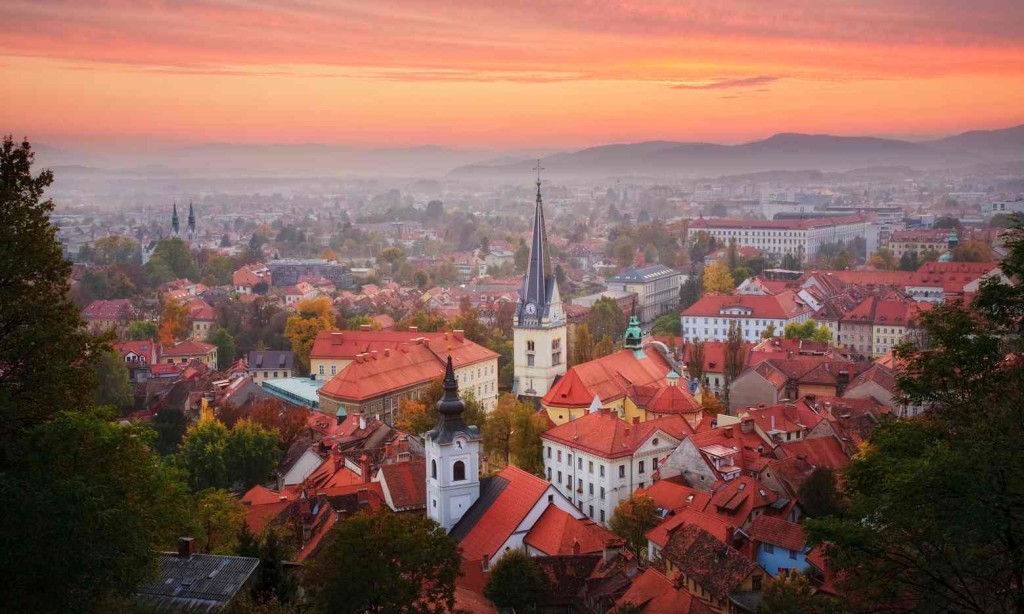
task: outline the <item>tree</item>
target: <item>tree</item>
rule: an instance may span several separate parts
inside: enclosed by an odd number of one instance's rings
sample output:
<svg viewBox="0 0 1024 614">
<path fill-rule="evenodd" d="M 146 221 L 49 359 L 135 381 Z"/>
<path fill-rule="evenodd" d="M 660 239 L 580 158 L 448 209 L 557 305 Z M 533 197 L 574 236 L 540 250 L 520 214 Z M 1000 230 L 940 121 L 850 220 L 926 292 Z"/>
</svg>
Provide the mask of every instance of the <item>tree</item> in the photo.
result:
<svg viewBox="0 0 1024 614">
<path fill-rule="evenodd" d="M 524 273 L 528 265 L 529 255 L 529 248 L 524 242 L 520 242 L 514 253 L 514 261 L 516 272 L 520 273 Z"/>
<path fill-rule="evenodd" d="M 137 242 L 128 237 L 118 236 L 110 236 L 100 238 L 93 242 L 93 247 L 92 261 L 101 265 L 128 264 L 136 265 L 141 264 L 141 247 Z"/>
<path fill-rule="evenodd" d="M 149 340 L 156 340 L 158 333 L 158 328 L 155 322 L 147 320 L 136 320 L 129 323 L 129 338 L 134 341 Z"/>
<path fill-rule="evenodd" d="M 191 321 L 189 308 L 173 297 L 167 297 L 164 301 L 161 317 L 159 336 L 159 342 L 165 346 L 173 345 L 174 342 L 189 338 L 191 334 Z"/>
<path fill-rule="evenodd" d="M 742 337 L 742 329 L 736 321 L 730 321 L 729 330 L 724 349 L 724 364 L 723 383 L 724 403 L 727 408 L 731 410 L 730 401 L 730 385 L 737 378 L 744 367 L 746 360 L 745 351 L 746 347 Z"/>
<path fill-rule="evenodd" d="M 1016 340 L 1002 334 L 1019 326 L 1018 320 L 987 301 L 985 284 L 969 310 L 957 302 L 942 304 L 918 317 L 923 336 L 915 343 L 907 341 L 894 352 L 904 366 L 898 375 L 901 405 L 928 409 L 914 420 L 883 420 L 843 474 L 843 490 L 850 504 L 846 515 L 808 520 L 811 541 L 825 543 L 830 567 L 840 579 L 839 587 L 862 609 L 883 610 L 897 606 L 905 610 L 979 612 L 1024 611 L 1024 525 L 1020 518 L 1020 503 L 1024 498 L 1024 458 L 1019 453 L 1024 440 L 1020 425 L 1020 408 L 1024 406 L 1024 368 L 1011 352 Z M 1024 261 L 1024 252 L 1011 244 L 1009 260 Z M 1004 273 L 1015 266 L 1004 262 Z"/>
<path fill-rule="evenodd" d="M 239 523 L 244 523 L 245 513 L 242 503 L 228 491 L 215 489 L 202 492 L 196 499 L 196 518 L 202 533 L 200 542 L 202 552 L 216 554 L 232 554 L 236 549 L 237 545 L 235 540 Z"/>
<path fill-rule="evenodd" d="M 275 600 L 280 604 L 286 604 L 294 601 L 298 588 L 293 576 L 285 571 L 284 564 L 286 556 L 276 529 L 272 528 L 266 532 L 266 536 L 258 551 L 260 562 L 256 572 L 257 576 L 252 591 L 254 596 L 261 601 L 268 601 Z"/>
<path fill-rule="evenodd" d="M 252 404 L 245 418 L 252 422 L 260 425 L 269 431 L 273 431 L 277 435 L 279 443 L 279 449 L 288 450 L 292 444 L 308 430 L 308 418 L 311 411 L 304 407 L 296 407 L 288 405 L 278 399 L 263 399 Z"/>
<path fill-rule="evenodd" d="M 122 409 L 130 407 L 133 402 L 128 370 L 120 353 L 115 350 L 110 349 L 101 352 L 95 365 L 97 385 L 93 403 L 98 406 L 109 405 Z"/>
<path fill-rule="evenodd" d="M 235 340 L 224 328 L 216 327 L 210 334 L 208 340 L 212 344 L 217 346 L 218 368 L 222 370 L 231 366 L 235 359 L 236 351 Z"/>
<path fill-rule="evenodd" d="M 511 444 L 514 427 L 514 414 L 518 408 L 519 402 L 513 394 L 501 394 L 493 410 L 489 413 L 485 428 L 482 430 L 483 450 L 489 461 L 498 469 L 508 465 L 511 461 Z"/>
<path fill-rule="evenodd" d="M 203 276 L 213 282 L 209 285 L 220 286 L 224 286 L 231 285 L 232 281 L 233 273 L 236 268 L 234 261 L 230 257 L 220 254 L 214 254 L 206 261 L 203 272 Z"/>
<path fill-rule="evenodd" d="M 991 246 L 984 242 L 972 239 L 969 239 L 957 245 L 952 251 L 952 257 L 953 261 L 962 262 L 992 262 L 993 258 Z"/>
<path fill-rule="evenodd" d="M 188 425 L 188 421 L 183 412 L 179 408 L 164 406 L 154 416 L 152 425 L 156 433 L 155 448 L 159 454 L 165 456 L 176 452 L 186 432 Z"/>
<path fill-rule="evenodd" d="M 676 337 L 681 334 L 681 320 L 679 314 L 675 312 L 669 312 L 656 319 L 652 325 L 651 334 L 657 336 L 665 336 Z"/>
<path fill-rule="evenodd" d="M 593 305 L 587 317 L 587 323 L 589 331 L 595 338 L 600 339 L 607 337 L 613 340 L 623 336 L 626 324 L 626 318 L 619 305 L 614 299 L 607 297 L 600 297 Z"/>
<path fill-rule="evenodd" d="M 686 366 L 690 377 L 703 384 L 704 380 L 705 354 L 705 342 L 698 337 L 694 337 L 690 349 Z"/>
<path fill-rule="evenodd" d="M 235 539 L 235 543 L 234 554 L 237 556 L 255 558 L 259 556 L 260 544 L 260 539 L 252 532 L 247 520 L 243 517 L 239 524 Z"/>
<path fill-rule="evenodd" d="M 900 259 L 899 268 L 902 271 L 916 271 L 919 267 L 918 257 L 916 252 L 904 252 Z"/>
<path fill-rule="evenodd" d="M 787 253 L 783 255 L 781 263 L 781 268 L 785 270 L 798 271 L 802 269 L 800 258 L 790 253 Z"/>
<path fill-rule="evenodd" d="M 615 344 L 611 336 L 605 335 L 593 348 L 593 355 L 594 359 L 600 358 L 612 354 L 615 350 Z"/>
<path fill-rule="evenodd" d="M 16 441 L 6 442 L 14 456 L 0 476 L 0 490 L 8 496 L 0 520 L 3 547 L 0 551 L 0 570 L 5 575 L 4 608 L 13 612 L 82 611 L 110 599 L 131 594 L 139 583 L 148 580 L 156 562 L 154 551 L 172 547 L 177 536 L 192 534 L 191 500 L 182 481 L 151 452 L 152 432 L 144 425 L 122 425 L 113 421 L 113 413 L 101 411 L 63 412 L 44 424 L 32 426 Z M 61 578 L 60 590 L 53 589 L 54 575 Z"/>
<path fill-rule="evenodd" d="M 776 327 L 774 323 L 770 323 L 762 330 L 761 337 L 763 339 L 769 339 L 773 338 L 776 334 Z"/>
<path fill-rule="evenodd" d="M 593 351 L 594 339 L 590 332 L 589 326 L 585 322 L 577 325 L 572 345 L 572 353 L 571 366 L 582 364 L 588 362 L 593 359 Z"/>
<path fill-rule="evenodd" d="M 706 292 L 712 293 L 727 294 L 731 293 L 735 287 L 733 278 L 728 269 L 725 265 L 716 264 L 704 266 L 703 279 L 703 286 Z"/>
<path fill-rule="evenodd" d="M 454 607 L 455 581 L 459 574 L 461 561 L 458 545 L 437 523 L 423 515 L 397 515 L 386 509 L 375 513 L 360 513 L 339 522 L 331 530 L 324 548 L 312 563 L 305 576 L 311 603 L 319 611 L 345 613 L 384 612 L 419 613 L 438 613 L 452 611 Z"/>
<path fill-rule="evenodd" d="M 334 329 L 334 316 L 330 299 L 323 297 L 298 301 L 296 308 L 296 313 L 288 318 L 284 333 L 290 341 L 291 347 L 297 358 L 304 367 L 308 369 L 312 346 L 319 332 Z"/>
<path fill-rule="evenodd" d="M 178 236 L 158 241 L 150 258 L 150 262 L 156 260 L 165 264 L 176 278 L 195 279 L 199 276 L 193 253 L 186 242 Z"/>
<path fill-rule="evenodd" d="M 535 411 L 529 403 L 520 402 L 511 416 L 513 428 L 509 445 L 513 461 L 517 466 L 527 472 L 542 476 L 544 471 L 542 434 L 548 427 L 547 417 L 542 413 Z"/>
<path fill-rule="evenodd" d="M 521 548 L 505 552 L 491 569 L 489 578 L 484 590 L 484 595 L 502 609 L 510 609 L 516 612 L 532 612 L 537 610 L 537 603 L 547 586 L 547 579 L 535 560 Z"/>
<path fill-rule="evenodd" d="M 409 398 L 403 398 L 399 400 L 398 414 L 395 419 L 395 427 L 404 432 L 419 435 L 431 430 L 436 423 L 435 417 L 429 412 L 426 404 Z"/>
<path fill-rule="evenodd" d="M 886 270 L 895 270 L 899 265 L 899 263 L 892 252 L 886 248 L 881 248 L 870 257 L 869 264 L 877 269 Z"/>
<path fill-rule="evenodd" d="M 441 220 L 445 214 L 443 202 L 439 200 L 432 200 L 428 202 L 425 213 L 427 217 L 433 220 Z"/>
<path fill-rule="evenodd" d="M 703 278 L 698 274 L 694 274 L 689 275 L 680 287 L 680 294 L 679 309 L 685 310 L 697 302 L 704 293 Z"/>
<path fill-rule="evenodd" d="M 188 428 L 180 446 L 177 456 L 177 462 L 186 473 L 189 484 L 194 491 L 201 491 L 210 488 L 226 488 L 230 486 L 226 455 L 228 429 L 217 420 L 207 420 Z"/>
<path fill-rule="evenodd" d="M 624 539 L 628 548 L 634 553 L 641 557 L 647 546 L 646 533 L 656 526 L 661 520 L 656 504 L 649 496 L 633 493 L 617 505 L 609 524 L 609 528 L 616 534 Z"/>
<path fill-rule="evenodd" d="M 95 377 L 92 365 L 106 339 L 94 339 L 84 327 L 79 311 L 68 297 L 68 280 L 71 274 L 71 263 L 66 261 L 49 216 L 55 206 L 51 200 L 43 200 L 43 192 L 53 182 L 52 172 L 44 171 L 34 178 L 31 171 L 33 154 L 27 141 L 16 145 L 10 137 L 4 137 L 0 146 L 0 332 L 0 448 L 0 452 L 15 440 L 16 434 L 55 415 L 64 408 L 80 406 L 83 399 L 92 399 Z M 0 469 L 9 461 L 0 453 Z"/>
<path fill-rule="evenodd" d="M 794 322 L 786 325 L 783 332 L 784 339 L 801 339 L 824 343 L 829 343 L 832 338 L 832 334 L 829 328 L 823 324 L 818 324 L 815 320 L 812 319 L 799 323 Z"/>
<path fill-rule="evenodd" d="M 822 466 L 815 468 L 799 487 L 798 497 L 801 507 L 806 515 L 813 518 L 828 516 L 837 516 L 843 514 L 844 506 L 838 490 L 836 475 L 830 467 Z"/>
<path fill-rule="evenodd" d="M 240 420 L 232 428 L 225 442 L 225 461 L 230 484 L 240 483 L 245 490 L 267 479 L 279 460 L 278 439 L 276 434 L 257 423 L 247 420 Z"/>
<path fill-rule="evenodd" d="M 934 229 L 958 229 L 962 227 L 961 221 L 953 217 L 945 216 L 936 219 L 932 226 Z"/>
<path fill-rule="evenodd" d="M 816 592 L 805 575 L 795 570 L 788 570 L 781 573 L 776 577 L 768 581 L 764 588 L 761 602 L 758 608 L 758 614 L 840 614 L 849 610 L 842 603 L 821 593 Z"/>
<path fill-rule="evenodd" d="M 748 279 L 754 276 L 753 270 L 745 266 L 735 268 L 731 271 L 731 275 L 734 286 L 738 286 Z"/>
</svg>

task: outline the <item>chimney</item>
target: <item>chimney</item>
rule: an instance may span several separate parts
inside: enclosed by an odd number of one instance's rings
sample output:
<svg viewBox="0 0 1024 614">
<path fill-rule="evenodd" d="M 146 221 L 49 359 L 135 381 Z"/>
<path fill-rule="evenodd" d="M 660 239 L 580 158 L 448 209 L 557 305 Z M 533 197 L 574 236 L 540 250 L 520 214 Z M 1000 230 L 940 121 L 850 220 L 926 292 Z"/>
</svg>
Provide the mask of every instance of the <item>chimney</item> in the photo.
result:
<svg viewBox="0 0 1024 614">
<path fill-rule="evenodd" d="M 384 444 L 385 450 L 385 458 L 389 459 L 392 457 L 394 450 L 393 444 L 390 441 Z"/>
<path fill-rule="evenodd" d="M 343 332 L 331 332 L 331 345 L 341 345 L 343 340 Z"/>
<path fill-rule="evenodd" d="M 640 421 L 639 416 L 634 416 L 632 420 L 632 424 L 635 425 L 639 425 L 640 423 Z"/>
<path fill-rule="evenodd" d="M 365 430 L 367 426 L 367 424 L 366 419 L 364 415 L 360 415 L 359 420 L 359 429 L 361 430 Z"/>
<path fill-rule="evenodd" d="M 729 546 L 734 548 L 734 535 L 735 529 L 731 526 L 727 526 L 726 531 L 726 536 L 725 543 Z"/>
<path fill-rule="evenodd" d="M 284 477 L 282 473 L 278 471 L 279 472 L 275 472 L 277 493 L 281 493 L 284 487 L 283 478 Z"/>
<path fill-rule="evenodd" d="M 334 468 L 336 472 L 344 465 L 344 459 L 340 451 L 339 446 L 335 445 L 335 446 L 331 448 L 331 457 L 333 460 Z"/>
<path fill-rule="evenodd" d="M 733 436 L 733 426 L 729 426 L 724 429 L 726 438 L 732 438 Z"/>
<path fill-rule="evenodd" d="M 369 483 L 371 479 L 371 466 L 369 457 L 364 453 L 360 458 L 360 468 L 362 480 L 363 483 Z"/>
<path fill-rule="evenodd" d="M 371 331 L 372 328 L 370 324 L 361 324 L 359 330 L 362 331 Z"/>
<path fill-rule="evenodd" d="M 610 538 L 605 541 L 603 549 L 603 559 L 606 563 L 622 552 L 623 542 L 620 538 Z"/>
<path fill-rule="evenodd" d="M 453 336 L 455 340 L 460 341 L 460 342 L 464 340 L 464 330 L 460 329 L 457 329 L 453 331 Z"/>
<path fill-rule="evenodd" d="M 489 554 L 483 553 L 481 557 L 481 565 L 483 571 L 488 571 L 489 565 Z"/>
<path fill-rule="evenodd" d="M 838 373 L 836 377 L 836 396 L 842 397 L 850 382 L 850 375 L 848 371 L 844 370 Z"/>
<path fill-rule="evenodd" d="M 749 433 L 753 431 L 754 425 L 754 420 L 751 418 L 746 418 L 741 421 L 741 431 L 744 433 Z"/>
<path fill-rule="evenodd" d="M 391 352 L 390 348 L 385 348 L 384 351 L 384 356 L 386 357 L 390 357 Z"/>
<path fill-rule="evenodd" d="M 771 429 L 772 431 L 776 430 L 776 420 L 774 415 L 773 414 L 770 418 L 771 424 Z"/>
<path fill-rule="evenodd" d="M 580 545 L 577 539 L 575 538 L 574 537 L 572 544 L 572 555 L 577 557 L 580 553 L 580 549 L 581 551 Z"/>
<path fill-rule="evenodd" d="M 191 537 L 180 537 L 178 541 L 178 557 L 184 559 L 190 559 L 193 554 L 195 554 L 195 540 Z"/>
<path fill-rule="evenodd" d="M 418 333 L 418 326 L 410 326 L 408 329 L 409 332 L 414 333 Z"/>
<path fill-rule="evenodd" d="M 377 361 L 377 350 L 371 350 L 369 354 L 371 359 L 375 361 L 376 359 Z"/>
</svg>

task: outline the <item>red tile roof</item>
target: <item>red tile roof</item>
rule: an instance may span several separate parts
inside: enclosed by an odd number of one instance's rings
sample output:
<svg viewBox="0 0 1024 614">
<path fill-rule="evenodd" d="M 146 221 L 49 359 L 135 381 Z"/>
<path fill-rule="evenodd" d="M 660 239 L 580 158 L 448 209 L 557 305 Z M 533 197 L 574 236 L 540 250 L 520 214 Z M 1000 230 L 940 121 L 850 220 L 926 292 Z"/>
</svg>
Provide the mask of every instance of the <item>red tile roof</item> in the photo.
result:
<svg viewBox="0 0 1024 614">
<path fill-rule="evenodd" d="M 927 262 L 922 265 L 905 284 L 908 287 L 941 287 L 945 293 L 957 293 L 962 291 L 966 285 L 982 277 L 1000 265 L 994 262 L 983 263 L 971 262 Z"/>
<path fill-rule="evenodd" d="M 556 442 L 606 458 L 617 458 L 633 455 L 638 448 L 659 431 L 679 441 L 693 430 L 681 416 L 670 416 L 633 424 L 629 424 L 618 418 L 615 413 L 607 410 L 587 414 L 579 418 L 545 431 L 542 435 L 542 439 Z"/>
<path fill-rule="evenodd" d="M 725 483 L 715 490 L 707 511 L 742 526 L 746 524 L 754 510 L 769 506 L 777 501 L 779 494 L 768 488 L 757 480 L 748 476 L 743 475 Z"/>
<path fill-rule="evenodd" d="M 873 220 L 871 215 L 856 215 L 845 216 L 799 219 L 765 220 L 730 218 L 703 218 L 689 222 L 690 231 L 713 228 L 742 229 L 791 229 L 798 230 L 802 229 L 825 228 L 846 224 L 865 222 Z"/>
<path fill-rule="evenodd" d="M 762 514 L 755 518 L 748 530 L 750 537 L 759 542 L 772 544 L 798 552 L 802 551 L 807 542 L 805 531 L 801 525 L 789 522 L 781 518 Z"/>
<path fill-rule="evenodd" d="M 626 349 L 570 368 L 567 372 L 543 398 L 541 402 L 544 406 L 565 407 L 588 407 L 597 394 L 604 404 L 623 398 L 628 394 L 630 386 L 667 385 L 667 375 L 673 368 L 655 347 L 647 347 L 641 353 Z"/>
<path fill-rule="evenodd" d="M 389 348 L 362 356 L 356 356 L 352 362 L 319 389 L 319 394 L 335 400 L 355 402 L 374 398 L 384 394 L 426 384 L 443 376 L 446 359 L 450 353 L 455 369 L 498 358 L 495 352 L 469 341 L 446 340 L 442 337 L 399 345 L 394 349 Z M 346 331 L 346 335 L 354 331 Z"/>
<path fill-rule="evenodd" d="M 717 599 L 725 599 L 731 593 L 739 589 L 745 579 L 759 568 L 757 564 L 730 546 L 725 544 L 706 531 L 695 525 L 685 525 L 672 532 L 667 544 L 662 550 L 662 556 Z"/>
<path fill-rule="evenodd" d="M 380 479 L 383 487 L 387 490 L 396 511 L 425 508 L 426 504 L 426 482 L 425 459 L 416 459 L 405 462 L 382 465 L 380 469 Z"/>
<path fill-rule="evenodd" d="M 485 554 L 493 559 L 498 550 L 523 521 L 551 485 L 546 481 L 516 467 L 509 465 L 497 475 L 508 482 L 483 514 L 461 541 L 462 554 L 465 559 L 473 561 L 481 560 Z"/>
<path fill-rule="evenodd" d="M 710 500 L 710 493 L 697 490 L 670 480 L 663 479 L 656 482 L 647 489 L 638 489 L 636 494 L 649 496 L 657 507 L 671 512 L 689 507 L 702 510 Z"/>
<path fill-rule="evenodd" d="M 664 547 L 668 542 L 672 532 L 682 526 L 689 525 L 699 527 L 713 536 L 721 542 L 726 543 L 730 540 L 735 528 L 734 524 L 716 515 L 702 511 L 701 507 L 693 506 L 681 510 L 668 518 L 645 535 L 649 540 L 660 547 Z"/>
<path fill-rule="evenodd" d="M 206 303 L 204 300 L 196 298 L 187 302 L 186 306 L 189 310 L 191 320 L 212 321 L 216 318 L 216 313 L 213 307 Z"/>
<path fill-rule="evenodd" d="M 850 465 L 850 459 L 844 451 L 840 442 L 833 435 L 783 443 L 778 446 L 782 451 L 783 456 L 787 458 L 803 458 L 816 467 L 829 467 L 833 469 L 841 469 Z"/>
<path fill-rule="evenodd" d="M 683 588 L 677 587 L 675 583 L 653 567 L 649 567 L 635 578 L 627 591 L 616 601 L 616 606 L 620 607 L 631 604 L 640 608 L 644 612 L 655 614 L 700 614 L 711 613 L 710 609 Z"/>
<path fill-rule="evenodd" d="M 555 505 L 549 505 L 531 528 L 524 539 L 524 543 L 550 556 L 559 555 L 585 554 L 602 552 L 605 544 L 608 540 L 616 538 L 615 534 L 588 518 L 578 519 Z M 578 545 L 580 552 L 574 552 L 574 544 Z"/>
<path fill-rule="evenodd" d="M 732 317 L 782 319 L 790 319 L 811 311 L 809 307 L 803 304 L 792 291 L 787 290 L 775 295 L 738 295 L 706 294 L 694 304 L 682 312 L 682 316 L 711 317 L 718 317 L 724 315 L 728 318 Z M 724 314 L 725 310 L 741 309 L 745 312 L 742 316 L 733 314 Z"/>
<path fill-rule="evenodd" d="M 111 320 L 130 319 L 133 315 L 134 310 L 129 299 L 114 299 L 112 300 L 96 300 L 89 304 L 82 312 L 82 318 L 89 320 L 93 319 L 100 320 Z"/>
<path fill-rule="evenodd" d="M 184 341 L 186 342 L 177 343 L 172 346 L 163 346 L 161 355 L 165 357 L 177 357 L 204 356 L 217 349 L 215 345 L 197 341 Z"/>
</svg>

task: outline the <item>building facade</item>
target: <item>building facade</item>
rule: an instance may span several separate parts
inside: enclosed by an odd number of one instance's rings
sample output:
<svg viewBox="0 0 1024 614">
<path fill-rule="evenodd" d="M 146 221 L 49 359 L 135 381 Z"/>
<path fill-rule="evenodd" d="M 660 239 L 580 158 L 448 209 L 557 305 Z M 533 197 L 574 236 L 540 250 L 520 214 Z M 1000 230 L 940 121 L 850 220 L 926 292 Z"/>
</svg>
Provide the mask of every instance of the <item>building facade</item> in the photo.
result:
<svg viewBox="0 0 1024 614">
<path fill-rule="evenodd" d="M 703 219 L 690 223 L 689 232 L 703 231 L 725 244 L 735 241 L 738 247 L 750 247 L 760 250 L 771 260 L 780 261 L 786 255 L 794 256 L 800 263 L 809 263 L 814 261 L 821 247 L 826 244 L 839 243 L 849 244 L 856 239 L 863 238 L 866 242 L 867 254 L 878 250 L 878 227 L 871 215 L 853 215 L 849 216 L 786 220 Z"/>
<path fill-rule="evenodd" d="M 787 324 L 804 322 L 812 316 L 812 309 L 790 289 L 775 295 L 725 295 L 707 294 L 681 314 L 682 336 L 686 339 L 716 340 L 723 341 L 728 339 L 730 325 L 739 326 L 743 340 L 752 343 L 760 342 L 762 333 L 770 326 L 774 326 L 774 336 L 781 336 Z"/>
<path fill-rule="evenodd" d="M 680 287 L 684 280 L 684 275 L 676 270 L 659 264 L 640 268 L 629 268 L 607 281 L 609 291 L 635 294 L 637 298 L 636 310 L 642 324 L 646 326 L 662 315 L 676 310 L 679 304 L 679 295 Z"/>
</svg>

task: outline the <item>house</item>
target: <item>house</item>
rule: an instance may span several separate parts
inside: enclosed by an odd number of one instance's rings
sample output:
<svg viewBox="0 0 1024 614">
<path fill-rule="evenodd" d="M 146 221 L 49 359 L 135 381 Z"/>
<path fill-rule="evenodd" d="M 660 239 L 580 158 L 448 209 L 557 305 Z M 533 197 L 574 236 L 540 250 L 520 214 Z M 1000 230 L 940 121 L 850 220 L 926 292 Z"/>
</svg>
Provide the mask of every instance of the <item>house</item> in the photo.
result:
<svg viewBox="0 0 1024 614">
<path fill-rule="evenodd" d="M 338 361 L 346 364 L 318 390 L 321 411 L 331 415 L 342 409 L 348 414 L 381 414 L 390 424 L 402 399 L 416 399 L 433 381 L 443 377 L 446 357 L 452 357 L 459 385 L 472 392 L 487 411 L 496 404 L 498 389 L 497 353 L 466 339 L 461 331 L 425 336 L 415 336 L 408 342 L 395 342 L 396 338 L 407 338 L 409 333 L 386 333 L 379 331 L 347 331 L 338 333 L 320 333 L 313 352 L 320 352 L 318 360 L 310 359 L 319 374 L 327 364 L 325 357 L 335 356 L 330 368 L 336 370 Z M 373 333 L 395 345 L 393 349 L 387 343 L 365 342 L 375 337 L 362 336 L 364 343 L 345 343 L 352 332 Z M 373 349 L 354 356 L 352 361 L 345 361 L 347 349 L 353 347 L 383 346 L 381 350 Z"/>
<path fill-rule="evenodd" d="M 184 341 L 168 346 L 163 346 L 160 355 L 161 362 L 165 364 L 187 364 L 194 360 L 198 360 L 212 370 L 217 367 L 217 346 L 199 341 Z"/>
<path fill-rule="evenodd" d="M 671 579 L 662 571 L 652 566 L 645 569 L 642 573 L 635 577 L 627 590 L 616 602 L 617 607 L 622 608 L 628 605 L 637 608 L 642 612 L 649 612 L 653 614 L 710 614 L 714 611 L 687 590 L 682 575 L 675 576 Z"/>
<path fill-rule="evenodd" d="M 289 306 L 293 306 L 304 300 L 315 298 L 319 293 L 312 285 L 306 282 L 298 282 L 298 283 L 287 287 L 285 291 L 285 304 Z"/>
<path fill-rule="evenodd" d="M 706 294 L 691 306 L 682 312 L 682 336 L 687 339 L 715 340 L 724 341 L 728 339 L 730 326 L 738 326 L 743 340 L 747 342 L 758 343 L 765 329 L 774 325 L 775 335 L 781 335 L 787 324 L 803 322 L 811 318 L 813 310 L 790 289 L 774 295 L 738 295 Z"/>
<path fill-rule="evenodd" d="M 637 417 L 632 423 L 623 422 L 612 410 L 602 409 L 566 423 L 556 426 L 542 433 L 544 466 L 547 478 L 571 501 L 590 518 L 604 524 L 609 521 L 618 503 L 637 489 L 653 483 L 659 462 L 674 450 L 685 436 L 694 431 L 680 415 L 641 422 Z"/>
<path fill-rule="evenodd" d="M 216 317 L 216 313 L 213 307 L 207 303 L 202 299 L 196 298 L 187 301 L 184 306 L 189 312 L 189 317 L 192 324 L 191 339 L 198 341 L 206 341 L 215 323 Z"/>
<path fill-rule="evenodd" d="M 426 508 L 426 472 L 424 458 L 413 458 L 407 461 L 386 464 L 382 465 L 373 480 L 380 483 L 384 498 L 390 508 L 396 512 L 413 512 L 422 513 Z"/>
<path fill-rule="evenodd" d="M 574 514 L 570 513 L 555 505 L 549 505 L 530 529 L 523 541 L 530 556 L 543 556 L 601 554 L 609 542 L 618 538 L 615 534 L 588 518 L 580 519 Z"/>
<path fill-rule="evenodd" d="M 773 577 L 790 570 L 802 572 L 810 566 L 807 557 L 811 549 L 802 526 L 777 517 L 762 515 L 754 519 L 747 532 L 755 545 L 756 562 Z"/>
<path fill-rule="evenodd" d="M 925 262 L 906 283 L 904 287 L 907 294 L 916 301 L 938 303 L 964 297 L 968 286 L 980 278 L 988 274 L 1000 265 L 993 262 L 982 263 L 974 262 Z"/>
<path fill-rule="evenodd" d="M 895 293 L 888 293 L 884 295 L 873 294 L 866 297 L 858 304 L 839 318 L 837 333 L 835 339 L 842 347 L 859 356 L 871 359 L 883 355 L 905 339 L 916 325 L 917 317 L 920 312 L 929 308 L 930 304 L 915 301 L 903 295 Z"/>
<path fill-rule="evenodd" d="M 260 284 L 264 284 L 268 289 L 272 285 L 272 281 L 270 271 L 268 267 L 262 263 L 253 263 L 241 267 L 233 273 L 232 280 L 232 284 L 233 288 L 236 292 L 246 294 L 253 293 L 255 288 Z"/>
<path fill-rule="evenodd" d="M 140 341 L 126 341 L 113 343 L 114 350 L 120 353 L 129 372 L 130 380 L 134 382 L 143 382 L 150 377 L 151 373 L 150 367 L 159 363 L 160 359 L 160 345 L 154 341 L 144 340 Z"/>
<path fill-rule="evenodd" d="M 258 385 L 267 380 L 273 380 L 293 377 L 295 373 L 295 356 L 292 351 L 270 350 L 253 350 L 248 353 L 246 362 L 249 374 Z"/>
<path fill-rule="evenodd" d="M 632 267 L 609 279 L 607 283 L 608 291 L 636 294 L 637 300 L 637 314 L 642 324 L 648 325 L 665 313 L 675 310 L 679 302 L 679 289 L 686 276 L 676 270 L 660 264 L 638 268 Z"/>
<path fill-rule="evenodd" d="M 666 577 L 678 577 L 678 584 L 713 612 L 756 612 L 767 573 L 754 561 L 698 526 L 685 524 L 673 531 L 661 552 Z"/>
<path fill-rule="evenodd" d="M 771 358 L 745 370 L 730 384 L 730 410 L 742 407 L 755 407 L 761 405 L 776 405 L 786 400 L 793 401 L 809 394 L 825 396 L 843 396 L 855 377 L 869 368 L 870 364 L 820 356 L 795 356 L 791 358 Z"/>
<path fill-rule="evenodd" d="M 181 537 L 177 553 L 162 553 L 158 559 L 156 580 L 136 588 L 135 599 L 142 608 L 158 611 L 193 611 L 214 612 L 222 610 L 232 603 L 237 595 L 246 591 L 260 562 L 258 558 L 195 553 L 195 539 Z"/>
<path fill-rule="evenodd" d="M 89 304 L 82 312 L 82 317 L 90 331 L 94 333 L 100 333 L 113 330 L 118 337 L 123 337 L 127 335 L 130 322 L 136 318 L 135 310 L 130 300 L 126 299 L 115 299 L 113 300 L 96 300 Z"/>
</svg>

